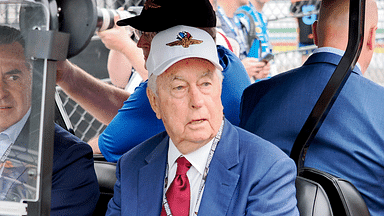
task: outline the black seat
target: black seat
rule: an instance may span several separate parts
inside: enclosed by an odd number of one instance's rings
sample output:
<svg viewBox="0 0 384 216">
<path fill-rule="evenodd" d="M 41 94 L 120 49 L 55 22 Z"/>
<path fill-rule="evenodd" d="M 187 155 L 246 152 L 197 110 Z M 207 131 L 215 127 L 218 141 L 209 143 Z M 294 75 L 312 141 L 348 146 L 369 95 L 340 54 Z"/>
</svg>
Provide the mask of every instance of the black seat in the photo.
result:
<svg viewBox="0 0 384 216">
<path fill-rule="evenodd" d="M 301 216 L 313 216 L 317 215 L 328 216 L 333 216 L 331 205 L 329 201 L 328 197 L 321 185 L 311 180 L 303 178 L 304 177 L 297 176 L 296 182 L 296 186 L 297 190 L 296 193 L 297 201 L 297 205 Z"/>
<path fill-rule="evenodd" d="M 296 181 L 298 206 L 301 216 L 321 216 L 326 215 L 349 216 L 369 216 L 370 214 L 365 202 L 359 192 L 352 183 L 344 179 L 339 178 L 325 172 L 313 168 L 303 167 L 300 171 Z"/>
<path fill-rule="evenodd" d="M 117 179 L 115 174 L 116 172 L 116 163 L 113 163 L 100 160 L 95 160 L 94 166 L 99 185 L 100 195 L 96 208 L 93 214 L 95 216 L 104 216 L 106 212 L 108 205 L 109 200 L 113 197 L 114 191 L 114 185 Z"/>
</svg>

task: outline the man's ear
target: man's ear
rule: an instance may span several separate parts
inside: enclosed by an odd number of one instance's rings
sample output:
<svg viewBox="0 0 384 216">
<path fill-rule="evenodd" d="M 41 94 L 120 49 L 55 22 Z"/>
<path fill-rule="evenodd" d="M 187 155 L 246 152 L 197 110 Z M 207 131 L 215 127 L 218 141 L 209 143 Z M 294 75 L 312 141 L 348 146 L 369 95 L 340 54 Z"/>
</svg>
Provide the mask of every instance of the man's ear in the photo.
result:
<svg viewBox="0 0 384 216">
<path fill-rule="evenodd" d="M 318 46 L 318 41 L 317 28 L 318 22 L 316 19 L 315 21 L 312 25 L 312 29 L 314 44 Z"/>
<path fill-rule="evenodd" d="M 151 107 L 156 114 L 156 117 L 159 119 L 161 119 L 161 117 L 159 105 L 159 100 L 155 93 L 149 88 L 147 87 L 146 91 Z"/>
<path fill-rule="evenodd" d="M 367 41 L 367 47 L 371 50 L 373 50 L 375 47 L 375 42 L 376 34 L 377 26 L 373 26 L 375 27 L 369 29 L 369 31 Z"/>
</svg>

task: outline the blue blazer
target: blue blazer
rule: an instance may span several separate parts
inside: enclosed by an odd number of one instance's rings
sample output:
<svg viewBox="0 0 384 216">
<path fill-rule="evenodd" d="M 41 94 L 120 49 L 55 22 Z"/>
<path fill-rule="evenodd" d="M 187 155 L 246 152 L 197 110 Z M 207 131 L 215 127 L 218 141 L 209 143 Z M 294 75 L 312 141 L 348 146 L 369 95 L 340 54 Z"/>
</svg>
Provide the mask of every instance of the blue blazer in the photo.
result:
<svg viewBox="0 0 384 216">
<path fill-rule="evenodd" d="M 94 167 L 93 153 L 91 148 L 89 145 L 59 126 L 55 124 L 54 149 L 52 173 L 51 209 L 51 216 L 60 216 L 64 215 L 69 216 L 73 215 L 74 216 L 81 215 L 83 216 L 92 215 L 98 201 L 99 195 L 99 187 Z"/>
<path fill-rule="evenodd" d="M 296 171 L 294 162 L 275 146 L 264 140 L 231 124 L 226 120 L 224 125 L 223 134 L 212 159 L 198 215 L 298 215 L 295 193 L 295 181 Z M 162 204 L 163 186 L 166 169 L 169 137 L 166 132 L 162 132 L 134 148 L 119 159 L 116 172 L 117 180 L 115 187 L 114 196 L 109 203 L 107 215 L 160 215 Z"/>
<path fill-rule="evenodd" d="M 363 77 L 361 71 L 355 67 L 310 146 L 307 153 L 305 165 L 325 171 L 337 176 L 348 180 L 354 184 L 361 193 L 372 215 L 384 215 L 384 144 L 384 88 Z M 341 56 L 326 52 L 312 54 L 302 67 L 289 71 L 249 86 L 244 92 L 242 100 L 241 119 L 240 126 L 253 133 L 273 143 L 289 154 L 295 139 L 340 60 Z"/>
<path fill-rule="evenodd" d="M 75 216 L 79 215 L 84 216 L 91 216 L 96 206 L 100 193 L 97 179 L 94 168 L 93 152 L 90 146 L 55 123 L 54 147 L 52 173 L 51 208 L 50 216 Z M 13 162 L 19 164 L 25 158 L 32 159 L 31 155 L 22 156 L 31 146 L 30 140 L 37 139 L 38 133 L 30 131 L 30 123 L 28 120 L 17 138 L 13 147 L 9 155 Z M 24 164 L 24 167 L 20 166 L 16 169 L 6 170 L 5 174 L 10 177 L 16 179 L 20 182 L 24 183 L 28 183 L 28 175 L 25 174 L 28 169 Z M 12 196 L 12 191 L 21 192 L 25 192 L 21 194 L 17 192 L 16 197 L 29 198 L 29 194 L 35 195 L 35 191 L 32 193 L 26 193 L 30 191 L 21 184 L 13 184 L 9 190 L 8 197 Z M 37 166 L 34 162 L 26 161 L 33 166 Z M 0 183 L 7 183 L 1 178 Z"/>
</svg>

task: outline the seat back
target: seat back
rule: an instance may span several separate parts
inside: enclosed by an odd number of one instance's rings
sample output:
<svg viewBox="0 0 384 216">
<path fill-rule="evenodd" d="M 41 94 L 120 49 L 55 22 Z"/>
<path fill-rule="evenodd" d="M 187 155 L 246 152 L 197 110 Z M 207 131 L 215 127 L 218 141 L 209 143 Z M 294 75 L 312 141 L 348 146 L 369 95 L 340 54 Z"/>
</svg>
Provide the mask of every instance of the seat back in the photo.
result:
<svg viewBox="0 0 384 216">
<path fill-rule="evenodd" d="M 114 191 L 114 186 L 117 179 L 116 176 L 116 163 L 114 163 L 103 161 L 95 160 L 94 166 L 99 185 L 100 194 L 100 198 L 99 199 L 95 210 L 93 216 L 104 216 L 108 207 L 108 203 L 111 198 L 113 197 Z"/>
<path fill-rule="evenodd" d="M 296 190 L 297 204 L 298 208 L 301 216 L 315 216 L 319 215 L 324 216 L 333 216 L 331 205 L 329 201 L 328 197 L 321 185 L 311 180 L 298 176 L 297 176 L 296 180 L 296 184 L 297 192 Z"/>
<path fill-rule="evenodd" d="M 359 192 L 354 186 L 353 184 L 346 180 L 334 176 L 328 173 L 316 169 L 304 167 L 300 171 L 296 182 L 298 206 L 301 215 L 310 215 L 314 216 L 321 215 L 353 216 L 369 216 L 370 214 L 365 202 Z M 310 206 L 314 206 L 314 210 L 310 211 Z M 328 210 L 328 208 L 330 204 L 331 210 Z M 318 209 L 322 211 L 317 211 Z"/>
</svg>

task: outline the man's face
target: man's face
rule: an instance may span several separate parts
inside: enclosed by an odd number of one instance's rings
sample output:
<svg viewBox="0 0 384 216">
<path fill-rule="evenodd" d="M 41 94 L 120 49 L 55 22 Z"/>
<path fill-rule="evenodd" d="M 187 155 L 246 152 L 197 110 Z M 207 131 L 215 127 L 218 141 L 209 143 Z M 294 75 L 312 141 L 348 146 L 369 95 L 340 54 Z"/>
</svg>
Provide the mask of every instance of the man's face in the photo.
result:
<svg viewBox="0 0 384 216">
<path fill-rule="evenodd" d="M 221 100 L 221 81 L 216 72 L 213 64 L 206 60 L 195 58 L 190 58 L 179 61 L 172 66 L 157 78 L 158 96 L 156 96 L 148 89 L 148 94 L 152 107 L 156 113 L 157 117 L 162 120 L 168 134 L 181 153 L 186 154 L 194 151 L 209 142 L 217 133 L 220 127 L 223 117 L 223 108 Z"/>
<path fill-rule="evenodd" d="M 137 47 L 142 48 L 144 56 L 144 60 L 146 61 L 149 55 L 151 44 L 151 43 L 153 39 L 157 33 L 158 32 L 141 32 L 139 37 L 140 38 L 138 42 L 137 43 Z"/>
<path fill-rule="evenodd" d="M 27 112 L 31 105 L 31 71 L 27 66 L 25 61 L 24 52 L 21 44 L 15 42 L 11 44 L 0 45 L 0 116 L 0 132 L 5 130 L 20 120 Z"/>
</svg>

